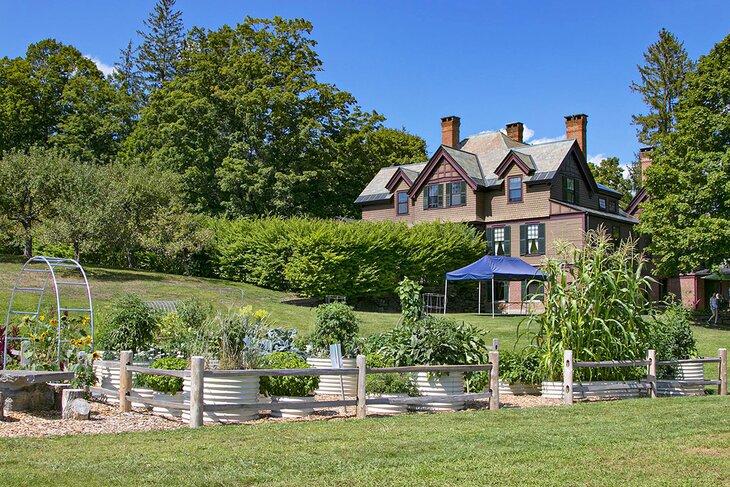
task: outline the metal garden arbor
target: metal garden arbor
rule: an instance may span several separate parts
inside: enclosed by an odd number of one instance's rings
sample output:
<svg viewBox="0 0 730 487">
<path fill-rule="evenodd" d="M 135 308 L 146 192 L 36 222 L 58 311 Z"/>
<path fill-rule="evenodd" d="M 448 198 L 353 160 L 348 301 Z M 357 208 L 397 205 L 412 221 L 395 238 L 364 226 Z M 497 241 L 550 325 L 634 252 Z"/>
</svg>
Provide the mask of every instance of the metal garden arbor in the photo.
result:
<svg viewBox="0 0 730 487">
<path fill-rule="evenodd" d="M 8 357 L 8 341 L 19 341 L 26 340 L 30 337 L 13 337 L 10 333 L 11 318 L 18 316 L 29 316 L 38 318 L 41 313 L 41 307 L 47 291 L 52 290 L 55 298 L 55 311 L 57 323 L 56 335 L 57 343 L 57 363 L 60 363 L 62 343 L 69 341 L 63 339 L 62 316 L 68 316 L 72 313 L 81 313 L 89 316 L 93 347 L 94 325 L 94 318 L 91 292 L 86 274 L 82 266 L 76 261 L 72 259 L 42 256 L 34 256 L 24 264 L 17 278 L 11 295 L 5 322 L 3 354 L 3 369 L 7 367 Z M 78 307 L 63 306 L 72 296 L 68 296 L 70 289 L 77 289 L 76 302 L 87 303 Z"/>
</svg>

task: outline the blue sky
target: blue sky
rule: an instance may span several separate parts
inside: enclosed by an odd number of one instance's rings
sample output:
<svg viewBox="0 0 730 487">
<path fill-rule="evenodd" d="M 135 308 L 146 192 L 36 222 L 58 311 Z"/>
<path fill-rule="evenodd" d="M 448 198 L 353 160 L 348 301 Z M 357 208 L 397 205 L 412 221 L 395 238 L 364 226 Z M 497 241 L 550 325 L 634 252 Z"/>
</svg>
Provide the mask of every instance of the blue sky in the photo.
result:
<svg viewBox="0 0 730 487">
<path fill-rule="evenodd" d="M 525 123 L 532 141 L 564 136 L 564 114 L 588 113 L 588 157 L 618 156 L 624 164 L 632 160 L 638 147 L 630 115 L 645 110 L 639 96 L 627 88 L 638 76 L 636 67 L 648 45 L 656 40 L 658 31 L 664 26 L 683 40 L 692 59 L 706 53 L 728 33 L 729 1 L 562 1 L 558 2 L 456 1 L 271 1 L 177 0 L 187 28 L 196 25 L 213 29 L 225 24 L 235 24 L 248 15 L 256 17 L 304 17 L 314 24 L 313 36 L 325 68 L 320 78 L 354 94 L 362 106 L 386 115 L 388 127 L 404 128 L 426 139 L 430 153 L 440 144 L 440 116 L 457 115 L 462 118 L 462 137 L 487 130 L 497 130 L 513 120 Z M 0 0 L 0 56 L 19 57 L 29 43 L 50 37 L 72 45 L 99 62 L 111 67 L 129 39 L 137 40 L 136 32 L 155 3 L 151 1 L 34 1 Z"/>
</svg>

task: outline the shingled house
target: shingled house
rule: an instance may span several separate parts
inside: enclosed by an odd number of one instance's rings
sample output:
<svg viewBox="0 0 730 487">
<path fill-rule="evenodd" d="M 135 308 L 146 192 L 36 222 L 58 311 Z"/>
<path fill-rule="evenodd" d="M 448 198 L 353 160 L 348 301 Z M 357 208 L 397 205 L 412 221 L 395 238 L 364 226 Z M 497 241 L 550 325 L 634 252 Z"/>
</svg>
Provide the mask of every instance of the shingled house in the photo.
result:
<svg viewBox="0 0 730 487">
<path fill-rule="evenodd" d="M 505 132 L 487 132 L 460 139 L 460 119 L 455 116 L 441 118 L 442 144 L 428 161 L 381 169 L 355 201 L 362 208 L 362 218 L 369 221 L 392 220 L 414 224 L 427 221 L 460 222 L 471 224 L 485 232 L 487 254 L 519 256 L 528 263 L 538 265 L 545 256 L 554 255 L 556 241 L 568 241 L 580 245 L 585 231 L 603 226 L 617 239 L 626 238 L 637 220 L 619 207 L 620 193 L 595 181 L 586 160 L 587 115 L 581 114 L 565 117 L 566 140 L 532 145 L 523 142 L 524 125 L 518 122 L 507 124 Z M 521 305 L 525 291 L 522 282 L 511 282 L 497 287 L 496 298 L 504 302 L 502 308 L 505 313 L 525 311 Z"/>
</svg>

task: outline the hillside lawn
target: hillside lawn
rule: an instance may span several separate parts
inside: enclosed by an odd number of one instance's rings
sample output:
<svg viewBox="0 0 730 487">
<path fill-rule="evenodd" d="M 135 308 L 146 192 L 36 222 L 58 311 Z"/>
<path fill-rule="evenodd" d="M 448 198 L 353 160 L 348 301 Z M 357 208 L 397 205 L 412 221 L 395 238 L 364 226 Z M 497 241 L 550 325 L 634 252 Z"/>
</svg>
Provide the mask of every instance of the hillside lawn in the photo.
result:
<svg viewBox="0 0 730 487">
<path fill-rule="evenodd" d="M 380 486 L 385 485 L 724 485 L 730 484 L 730 404 L 727 397 L 709 396 L 596 402 L 543 408 L 484 410 L 455 413 L 402 415 L 398 417 L 219 426 L 159 432 L 39 438 L 0 439 L 2 485 L 326 485 Z"/>
<path fill-rule="evenodd" d="M 262 308 L 270 312 L 272 321 L 281 326 L 295 328 L 303 335 L 313 332 L 314 308 L 286 303 L 299 299 L 297 295 L 260 288 L 252 285 L 217 279 L 211 279 L 120 269 L 85 267 L 91 287 L 93 300 L 97 318 L 102 318 L 115 296 L 128 292 L 139 293 L 145 301 L 171 301 L 194 297 L 211 304 L 221 310 L 250 304 L 255 308 Z M 490 314 L 462 313 L 448 313 L 448 317 L 466 321 L 486 329 L 490 338 L 499 338 L 503 349 L 510 349 L 517 343 L 517 327 L 524 318 L 509 316 L 491 318 Z M 717 356 L 717 349 L 721 347 L 730 348 L 730 330 L 697 326 L 692 327 L 698 342 L 700 356 Z M 22 265 L 17 258 L 9 259 L 0 262 L 0 311 L 4 319 L 13 285 Z M 356 312 L 362 321 L 360 332 L 364 335 L 385 331 L 396 325 L 399 313 Z M 26 309 L 35 308 L 35 303 L 26 292 L 21 298 L 25 300 Z M 47 297 L 44 303 L 44 310 L 55 302 Z M 80 305 L 83 301 L 72 298 L 69 305 Z M 707 371 L 716 370 L 714 364 L 708 364 Z M 527 344 L 529 339 L 523 337 L 522 343 Z"/>
</svg>

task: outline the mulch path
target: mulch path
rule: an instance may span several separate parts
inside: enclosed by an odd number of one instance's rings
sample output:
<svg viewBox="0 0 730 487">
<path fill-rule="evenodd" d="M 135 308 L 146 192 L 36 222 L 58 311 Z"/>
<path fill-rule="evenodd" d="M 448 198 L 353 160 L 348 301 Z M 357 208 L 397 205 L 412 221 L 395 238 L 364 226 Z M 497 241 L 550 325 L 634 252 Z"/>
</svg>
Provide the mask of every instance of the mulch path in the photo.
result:
<svg viewBox="0 0 730 487">
<path fill-rule="evenodd" d="M 58 411 L 36 412 L 12 412 L 0 422 L 0 437 L 39 437 L 57 435 L 95 434 L 146 431 L 169 430 L 187 427 L 186 423 L 178 419 L 166 418 L 141 409 L 136 409 L 128 413 L 120 413 L 117 406 L 91 400 L 91 420 L 62 420 Z M 319 410 L 307 418 L 273 418 L 265 416 L 245 424 L 254 424 L 274 422 L 290 422 L 320 420 L 338 420 L 354 417 L 355 407 L 346 408 L 330 408 Z M 523 408 L 553 406 L 561 404 L 560 400 L 543 398 L 539 396 L 516 396 L 502 394 L 500 398 L 500 406 L 506 408 Z M 487 409 L 489 403 L 485 400 L 480 400 L 468 404 L 470 409 Z M 336 396 L 316 396 L 320 400 L 333 400 L 340 398 Z M 414 414 L 435 414 L 433 413 L 410 413 Z"/>
</svg>

